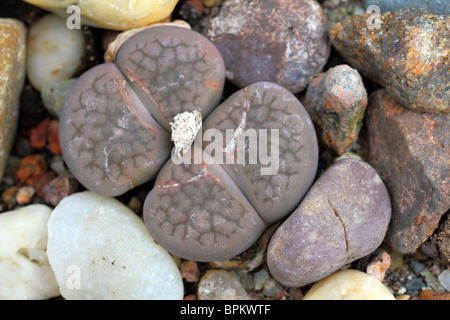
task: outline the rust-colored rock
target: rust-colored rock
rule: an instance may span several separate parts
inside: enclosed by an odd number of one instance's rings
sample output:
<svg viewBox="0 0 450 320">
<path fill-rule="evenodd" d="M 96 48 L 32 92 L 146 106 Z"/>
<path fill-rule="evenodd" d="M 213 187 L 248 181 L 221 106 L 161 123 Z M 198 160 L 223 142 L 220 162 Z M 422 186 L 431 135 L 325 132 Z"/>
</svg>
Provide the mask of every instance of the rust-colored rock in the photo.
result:
<svg viewBox="0 0 450 320">
<path fill-rule="evenodd" d="M 448 28 L 450 21 L 450 16 L 432 14 L 422 9 L 406 9 L 395 13 L 387 12 L 381 15 L 381 23 L 380 28 L 372 28 L 366 23 L 370 20 L 371 14 L 359 15 L 336 24 L 331 28 L 330 37 L 332 44 L 344 58 L 351 65 L 367 77 L 383 86 L 394 98 L 397 102 L 410 109 L 433 113 L 450 112 L 450 90 L 448 90 L 448 83 L 450 76 L 450 65 L 449 54 L 450 48 Z"/>
<path fill-rule="evenodd" d="M 449 169 L 450 149 L 450 114 L 421 114 L 404 108 L 393 99 L 386 90 L 379 90 L 370 96 L 366 119 L 369 136 L 370 152 L 369 161 L 383 179 L 390 193 L 392 206 L 392 219 L 388 233 L 388 238 L 392 246 L 401 253 L 410 253 L 415 251 L 421 243 L 427 240 L 437 227 L 441 217 L 450 207 Z"/>
<path fill-rule="evenodd" d="M 329 56 L 330 46 L 325 27 L 327 19 L 319 4 L 314 0 L 300 0 L 296 1 L 284 0 L 228 0 L 222 4 L 220 14 L 209 21 L 205 34 L 216 46 L 223 56 L 227 71 L 227 79 L 241 88 L 259 81 L 269 81 L 277 83 L 294 93 L 299 92 L 305 88 L 312 79 L 316 75 L 322 70 Z"/>
<path fill-rule="evenodd" d="M 48 124 L 47 131 L 48 129 L 48 137 L 47 137 L 49 145 L 49 149 L 52 154 L 57 155 L 61 154 L 61 149 L 59 140 L 58 129 L 58 121 L 56 120 L 51 120 Z"/>
<path fill-rule="evenodd" d="M 25 42 L 26 28 L 20 21 L 13 19 L 0 19 L 0 181 L 3 176 L 7 159 L 15 138 L 17 128 L 20 94 L 24 83 L 25 75 L 25 54 L 26 40 Z"/>
<path fill-rule="evenodd" d="M 40 155 L 37 154 L 28 156 L 22 159 L 19 170 L 16 173 L 16 183 L 19 185 L 23 185 L 34 186 L 42 176 L 47 170 L 47 164 L 45 160 Z"/>
<path fill-rule="evenodd" d="M 450 293 L 439 293 L 435 291 L 431 290 L 422 290 L 419 296 L 419 300 L 442 300 L 446 301 L 450 300 Z"/>
<path fill-rule="evenodd" d="M 41 149 L 45 147 L 47 143 L 48 129 L 48 125 L 51 119 L 47 118 L 46 118 L 37 125 L 30 130 L 30 146 L 35 149 Z"/>
<path fill-rule="evenodd" d="M 314 123 L 319 136 L 323 144 L 330 148 L 339 155 L 350 149 L 356 141 L 361 127 L 367 103 L 367 93 L 360 75 L 358 71 L 347 65 L 339 65 L 323 73 L 319 74 L 310 84 L 307 90 L 304 105 Z"/>
</svg>

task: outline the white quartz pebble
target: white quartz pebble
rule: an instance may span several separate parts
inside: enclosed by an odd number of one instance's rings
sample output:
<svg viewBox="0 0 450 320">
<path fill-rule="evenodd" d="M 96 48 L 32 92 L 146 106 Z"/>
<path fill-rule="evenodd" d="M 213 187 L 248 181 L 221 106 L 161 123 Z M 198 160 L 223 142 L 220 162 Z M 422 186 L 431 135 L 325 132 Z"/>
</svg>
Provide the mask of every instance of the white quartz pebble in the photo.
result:
<svg viewBox="0 0 450 320">
<path fill-rule="evenodd" d="M 361 271 L 348 269 L 343 271 L 338 271 L 319 281 L 314 284 L 305 296 L 303 300 L 395 300 L 395 298 L 387 288 L 377 279 Z"/>
<path fill-rule="evenodd" d="M 46 253 L 47 243 L 47 223 L 52 211 L 49 207 L 39 204 L 33 204 L 16 210 L 10 211 L 0 214 L 0 299 L 5 300 L 35 300 L 46 299 L 60 295 L 57 282 L 48 261 Z"/>
<path fill-rule="evenodd" d="M 69 29 L 64 19 L 52 14 L 47 14 L 42 18 L 33 23 L 30 27 L 28 35 L 27 46 L 27 73 L 28 79 L 35 89 L 39 90 L 55 81 L 68 79 L 72 78 L 76 71 L 81 66 L 82 60 L 86 52 L 84 35 L 81 29 Z"/>
<path fill-rule="evenodd" d="M 140 217 L 114 198 L 101 196 L 91 192 L 88 191 L 74 194 L 63 199 L 54 210 L 49 221 L 48 257 L 55 274 L 63 297 L 67 299 L 159 299 L 182 299 L 184 292 L 182 279 L 179 270 L 174 261 L 167 251 L 155 243 Z"/>
</svg>

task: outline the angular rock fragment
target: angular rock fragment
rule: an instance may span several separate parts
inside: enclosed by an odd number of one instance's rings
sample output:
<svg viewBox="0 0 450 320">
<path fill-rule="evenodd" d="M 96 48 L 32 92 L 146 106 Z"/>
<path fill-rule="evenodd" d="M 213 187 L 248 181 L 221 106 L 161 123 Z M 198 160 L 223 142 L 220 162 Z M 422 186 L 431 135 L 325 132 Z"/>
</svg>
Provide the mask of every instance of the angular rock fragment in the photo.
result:
<svg viewBox="0 0 450 320">
<path fill-rule="evenodd" d="M 367 103 L 367 93 L 361 77 L 357 71 L 346 65 L 339 65 L 323 73 L 319 74 L 310 84 L 307 90 L 304 105 L 316 127 L 317 133 L 323 143 L 334 151 L 339 155 L 350 149 L 358 137 Z"/>
<path fill-rule="evenodd" d="M 214 43 L 221 53 L 224 59 L 227 71 L 227 78 L 237 86 L 241 88 L 253 83 L 261 81 L 270 81 L 281 85 L 294 93 L 298 92 L 304 89 L 315 75 L 320 72 L 328 59 L 330 46 L 326 33 L 325 23 L 327 19 L 320 6 L 315 0 L 290 1 L 286 0 L 259 0 L 255 1 L 239 0 L 229 0 L 223 3 L 219 16 L 210 21 L 205 32 L 206 36 Z"/>
<path fill-rule="evenodd" d="M 336 24 L 331 28 L 330 38 L 333 45 L 349 64 L 361 73 L 382 86 L 392 95 L 394 99 L 404 107 L 422 112 L 429 112 L 433 113 L 450 112 L 450 90 L 448 90 L 448 80 L 450 76 L 450 62 L 449 58 L 450 44 L 448 40 L 448 28 L 450 21 L 450 15 L 434 15 L 422 9 L 407 9 L 393 13 L 389 12 L 382 14 L 380 28 L 376 27 L 372 28 L 368 23 L 372 14 L 359 15 Z"/>
<path fill-rule="evenodd" d="M 386 90 L 379 90 L 370 96 L 366 120 L 369 136 L 370 149 L 369 162 L 378 172 L 386 184 L 391 196 L 392 206 L 392 220 L 388 233 L 388 238 L 392 246 L 402 253 L 412 253 L 435 231 L 441 217 L 450 207 L 450 190 L 449 185 L 450 169 L 449 165 L 450 145 L 450 119 L 448 114 L 420 114 L 400 106 Z"/>
<path fill-rule="evenodd" d="M 269 244 L 267 256 L 267 263 L 274 278 L 284 285 L 295 287 L 301 287 L 323 278 L 347 264 L 372 252 L 379 246 L 384 238 L 391 216 L 391 209 L 388 193 L 384 184 L 374 169 L 365 162 L 354 158 L 339 160 L 327 169 L 313 185 L 299 206 L 283 224 L 276 231 Z"/>
<path fill-rule="evenodd" d="M 19 109 L 19 101 L 25 78 L 26 52 L 26 28 L 20 21 L 13 19 L 2 19 L 0 21 L 0 181 L 3 176 L 7 159 L 13 144 L 16 133 Z"/>
</svg>

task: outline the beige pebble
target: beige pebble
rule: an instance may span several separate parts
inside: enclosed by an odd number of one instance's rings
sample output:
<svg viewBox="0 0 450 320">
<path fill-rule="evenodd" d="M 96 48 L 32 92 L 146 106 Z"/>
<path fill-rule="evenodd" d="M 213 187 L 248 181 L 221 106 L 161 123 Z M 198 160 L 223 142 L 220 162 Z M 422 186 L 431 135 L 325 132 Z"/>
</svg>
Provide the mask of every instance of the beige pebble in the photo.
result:
<svg viewBox="0 0 450 320">
<path fill-rule="evenodd" d="M 319 281 L 314 284 L 305 296 L 303 300 L 395 300 L 395 298 L 387 288 L 379 281 L 373 277 L 363 272 L 355 270 L 349 269 L 342 271 L 338 271 Z"/>
<path fill-rule="evenodd" d="M 160 21 L 170 16 L 178 0 L 96 0 L 79 0 L 75 1 L 71 0 L 25 0 L 25 1 L 57 14 L 66 19 L 75 11 L 66 12 L 70 5 L 77 5 L 81 14 L 81 23 L 96 27 L 114 30 L 127 30 L 144 26 Z"/>
</svg>

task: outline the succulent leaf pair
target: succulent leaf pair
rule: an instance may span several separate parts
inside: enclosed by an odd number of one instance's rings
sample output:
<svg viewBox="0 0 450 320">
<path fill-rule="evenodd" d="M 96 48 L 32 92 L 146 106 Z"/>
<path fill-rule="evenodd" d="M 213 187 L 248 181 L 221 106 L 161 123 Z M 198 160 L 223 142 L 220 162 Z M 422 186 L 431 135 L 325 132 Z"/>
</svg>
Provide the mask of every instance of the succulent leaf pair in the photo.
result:
<svg viewBox="0 0 450 320">
<path fill-rule="evenodd" d="M 219 52 L 209 40 L 195 31 L 174 26 L 158 26 L 141 31 L 130 37 L 118 50 L 114 63 L 105 63 L 90 70 L 78 79 L 67 98 L 60 117 L 60 139 L 64 158 L 70 170 L 85 187 L 102 195 L 118 196 L 139 185 L 154 179 L 156 184 L 144 203 L 144 220 L 153 238 L 170 252 L 183 258 L 199 261 L 221 260 L 237 255 L 252 245 L 267 227 L 293 211 L 313 182 L 317 170 L 318 150 L 316 135 L 309 116 L 297 98 L 284 88 L 274 83 L 258 82 L 235 93 L 218 106 L 221 99 L 225 82 L 225 65 Z M 175 116 L 186 111 L 198 111 L 204 120 L 202 130 L 215 129 L 221 133 L 222 141 L 204 139 L 182 157 L 193 160 L 178 164 L 173 162 L 171 156 L 173 146 L 170 129 Z M 256 163 L 215 162 L 217 154 L 209 154 L 203 150 L 214 150 L 229 159 L 235 159 L 241 150 L 249 158 L 248 143 L 237 144 L 235 140 L 251 128 L 256 132 L 262 129 L 277 131 L 276 142 L 271 134 L 256 137 L 261 146 L 265 144 L 266 152 L 277 158 L 277 170 L 271 174 L 262 174 L 261 170 L 268 166 L 258 154 Z M 227 135 L 227 130 L 233 129 L 235 135 Z M 201 162 L 192 161 L 198 156 L 203 157 Z"/>
</svg>

